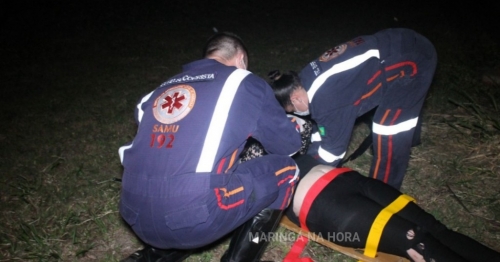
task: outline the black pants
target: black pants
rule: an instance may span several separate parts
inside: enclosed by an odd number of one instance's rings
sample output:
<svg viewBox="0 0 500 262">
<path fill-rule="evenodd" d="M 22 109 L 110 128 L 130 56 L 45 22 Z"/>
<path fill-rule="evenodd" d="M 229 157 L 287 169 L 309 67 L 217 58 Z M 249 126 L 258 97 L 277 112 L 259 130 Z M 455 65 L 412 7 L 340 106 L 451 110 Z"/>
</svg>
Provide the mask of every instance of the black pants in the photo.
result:
<svg viewBox="0 0 500 262">
<path fill-rule="evenodd" d="M 314 201 L 307 217 L 306 223 L 310 231 L 319 234 L 330 241 L 343 246 L 358 248 L 364 248 L 369 231 L 374 220 L 380 211 L 402 194 L 397 190 L 378 180 L 366 177 L 357 172 L 351 171 L 340 175 L 326 186 Z M 426 259 L 433 258 L 435 262 L 446 261 L 500 261 L 500 254 L 470 238 L 462 234 L 452 231 L 411 201 L 406 207 L 392 217 L 386 225 L 383 232 L 379 243 L 378 250 L 387 253 L 393 254 L 410 259 L 406 251 L 411 248 L 420 250 Z"/>
</svg>

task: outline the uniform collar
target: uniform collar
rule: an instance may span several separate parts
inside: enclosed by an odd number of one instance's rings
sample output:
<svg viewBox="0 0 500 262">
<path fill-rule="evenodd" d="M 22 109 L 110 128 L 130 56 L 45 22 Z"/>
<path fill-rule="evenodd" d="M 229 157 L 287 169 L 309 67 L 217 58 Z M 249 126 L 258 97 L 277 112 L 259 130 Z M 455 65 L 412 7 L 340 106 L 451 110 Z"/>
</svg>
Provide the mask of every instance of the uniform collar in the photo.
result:
<svg viewBox="0 0 500 262">
<path fill-rule="evenodd" d="M 200 60 L 199 60 L 183 65 L 183 71 L 188 71 L 194 69 L 205 67 L 218 65 L 222 65 L 221 63 L 213 59 L 202 59 Z"/>
</svg>

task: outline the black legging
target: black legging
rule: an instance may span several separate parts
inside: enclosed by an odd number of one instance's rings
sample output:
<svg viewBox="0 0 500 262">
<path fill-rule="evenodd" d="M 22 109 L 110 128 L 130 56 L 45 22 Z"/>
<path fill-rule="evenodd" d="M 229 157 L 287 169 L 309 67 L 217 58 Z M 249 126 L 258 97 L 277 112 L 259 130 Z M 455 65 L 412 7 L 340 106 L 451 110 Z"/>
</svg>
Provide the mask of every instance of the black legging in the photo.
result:
<svg viewBox="0 0 500 262">
<path fill-rule="evenodd" d="M 339 245 L 357 248 L 364 248 L 369 231 L 374 220 L 380 211 L 401 195 L 401 192 L 378 180 L 366 177 L 355 171 L 351 171 L 340 175 L 328 184 L 314 200 L 307 217 L 306 223 L 310 231 L 318 234 Z M 500 254 L 470 238 L 462 234 L 452 231 L 414 203 L 410 202 L 399 212 L 391 217 L 384 229 L 379 243 L 378 250 L 387 253 L 393 254 L 411 259 L 407 253 L 408 249 L 412 248 L 421 253 L 428 262 L 431 257 L 435 262 L 445 261 L 500 261 Z M 413 234 L 408 232 L 413 230 Z"/>
</svg>

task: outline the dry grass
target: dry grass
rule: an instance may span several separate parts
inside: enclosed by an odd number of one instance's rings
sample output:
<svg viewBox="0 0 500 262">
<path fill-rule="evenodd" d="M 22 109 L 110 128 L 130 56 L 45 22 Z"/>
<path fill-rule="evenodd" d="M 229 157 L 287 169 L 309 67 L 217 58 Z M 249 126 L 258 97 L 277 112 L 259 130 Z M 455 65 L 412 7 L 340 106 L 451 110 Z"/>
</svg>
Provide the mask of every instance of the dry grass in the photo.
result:
<svg viewBox="0 0 500 262">
<path fill-rule="evenodd" d="M 403 189 L 413 195 L 418 199 L 421 206 L 441 220 L 452 229 L 473 237 L 496 250 L 500 250 L 500 203 L 499 199 L 500 167 L 498 161 L 500 154 L 500 142 L 498 134 L 485 140 L 480 138 L 480 134 L 475 135 L 467 129 L 460 131 L 452 128 L 446 123 L 442 122 L 444 115 L 432 116 L 439 119 L 429 121 L 425 129 L 425 137 L 424 144 L 413 151 L 410 170 L 405 181 Z"/>
</svg>

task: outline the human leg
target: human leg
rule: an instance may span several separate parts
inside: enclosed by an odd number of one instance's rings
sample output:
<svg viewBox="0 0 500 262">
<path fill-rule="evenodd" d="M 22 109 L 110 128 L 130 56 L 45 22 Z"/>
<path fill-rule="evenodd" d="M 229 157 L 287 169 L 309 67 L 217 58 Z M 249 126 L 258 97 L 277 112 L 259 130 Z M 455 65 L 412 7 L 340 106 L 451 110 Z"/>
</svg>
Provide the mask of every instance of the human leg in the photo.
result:
<svg viewBox="0 0 500 262">
<path fill-rule="evenodd" d="M 247 173 L 247 169 L 257 176 L 247 183 L 253 183 L 252 196 L 249 201 L 257 202 L 261 195 L 269 195 L 269 192 L 274 192 L 278 189 L 274 202 L 262 210 L 234 231 L 228 248 L 221 259 L 221 261 L 227 262 L 244 261 L 258 261 L 267 246 L 270 232 L 274 232 L 278 225 L 284 210 L 289 204 L 295 185 L 295 181 L 298 175 L 298 171 L 292 159 L 275 156 L 266 156 L 243 163 L 236 171 L 242 173 Z M 265 172 L 262 168 L 267 169 L 271 165 L 275 165 L 280 163 L 285 163 L 279 169 L 275 169 L 274 173 Z M 271 161 L 272 163 L 261 168 L 256 164 L 263 161 Z M 249 179 L 248 175 L 242 175 L 240 179 Z M 265 181 L 275 181 L 270 183 Z M 274 184 L 274 188 L 269 186 Z M 260 207 L 256 206 L 257 210 Z"/>
<path fill-rule="evenodd" d="M 328 184 L 315 199 L 307 217 L 307 225 L 310 230 L 320 235 L 324 238 L 339 245 L 357 248 L 364 248 L 370 231 L 376 217 L 387 205 L 382 205 L 362 194 L 362 190 L 357 192 L 357 188 L 364 186 L 358 183 L 363 180 L 376 181 L 376 185 L 381 185 L 394 191 L 391 187 L 377 180 L 364 177 L 352 171 L 352 174 L 343 174 Z M 465 261 L 460 255 L 434 239 L 422 228 L 416 224 L 401 217 L 396 212 L 390 219 L 384 227 L 378 246 L 379 251 L 413 259 L 420 255 L 426 261 L 461 261 Z"/>
<path fill-rule="evenodd" d="M 399 215 L 408 219 L 417 224 L 441 244 L 459 255 L 469 261 L 500 261 L 500 253 L 463 234 L 452 230 L 448 228 L 433 216 L 422 209 L 415 204 L 410 204 L 402 210 Z"/>
<path fill-rule="evenodd" d="M 414 128 L 419 118 L 412 117 L 412 112 L 405 109 L 393 109 L 380 107 L 375 114 L 373 128 L 373 141 L 374 155 L 370 172 L 370 176 L 390 185 L 397 189 L 401 187 L 408 164 L 411 151 L 411 146 L 413 137 Z"/>
<path fill-rule="evenodd" d="M 144 258 L 172 255 L 173 249 L 189 250 L 206 245 L 222 237 L 252 218 L 265 208 L 282 209 L 288 205 L 294 186 L 294 181 L 296 166 L 293 160 L 287 157 L 267 156 L 241 164 L 232 174 L 188 174 L 184 177 L 177 177 L 168 183 L 178 185 L 176 193 L 171 190 L 164 190 L 164 185 L 158 182 L 151 181 L 147 190 L 135 192 L 123 193 L 121 201 L 121 213 L 139 237 L 154 248 L 148 247 L 129 258 L 140 261 Z M 185 178 L 189 185 L 197 185 L 198 191 L 185 191 L 186 186 L 182 186 Z M 198 197 L 192 196 L 208 187 L 213 187 Z M 213 183 L 215 178 L 222 178 L 220 183 Z M 142 196 L 147 193 L 152 196 Z M 164 201 L 169 198 L 173 201 Z M 274 217 L 269 216 L 267 221 Z M 201 183 L 198 178 L 203 178 Z"/>
<path fill-rule="evenodd" d="M 253 218 L 246 222 L 233 232 L 230 244 L 228 248 L 221 259 L 222 262 L 242 262 L 247 261 L 251 262 L 259 260 L 268 244 L 269 235 L 268 234 L 275 231 L 278 226 L 284 210 L 278 210 L 267 208 L 260 212 Z"/>
<path fill-rule="evenodd" d="M 436 51 L 431 43 L 424 37 L 410 30 L 396 30 L 400 32 L 399 37 L 400 43 L 392 45 L 392 54 L 385 59 L 385 75 L 387 80 L 384 92 L 384 98 L 380 103 L 373 118 L 373 129 L 374 157 L 372 167 L 370 172 L 371 176 L 385 182 L 399 190 L 407 168 L 412 145 L 419 143 L 421 120 L 419 116 L 434 75 L 437 61 Z"/>
<path fill-rule="evenodd" d="M 417 226 L 430 237 L 440 242 L 436 245 L 431 238 L 426 246 L 433 247 L 440 245 L 439 249 L 445 247 L 453 252 L 470 261 L 500 261 L 500 254 L 474 240 L 469 237 L 449 229 L 433 216 L 411 201 L 401 211 L 397 213 L 397 216 Z M 355 176 L 351 174 L 353 180 L 357 180 L 363 194 L 381 205 L 386 206 L 393 200 L 398 197 L 401 193 L 393 188 L 388 186 L 380 181 L 366 179 L 359 176 Z M 446 251 L 442 254 L 437 254 L 434 256 L 446 256 Z M 438 249 L 437 247 L 432 249 Z"/>
</svg>

